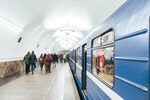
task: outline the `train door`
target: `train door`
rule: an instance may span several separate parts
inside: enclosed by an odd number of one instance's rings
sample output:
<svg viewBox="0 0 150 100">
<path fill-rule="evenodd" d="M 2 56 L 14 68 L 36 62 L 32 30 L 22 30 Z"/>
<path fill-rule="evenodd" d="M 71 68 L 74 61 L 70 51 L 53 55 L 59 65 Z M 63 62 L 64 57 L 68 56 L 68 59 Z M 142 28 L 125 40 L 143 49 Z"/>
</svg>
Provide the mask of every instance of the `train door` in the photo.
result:
<svg viewBox="0 0 150 100">
<path fill-rule="evenodd" d="M 74 69 L 74 74 L 76 74 L 76 50 L 75 48 L 74 55 L 74 62 L 75 60 Z"/>
<path fill-rule="evenodd" d="M 85 95 L 86 95 L 86 62 L 87 54 L 86 45 L 85 43 L 82 47 L 82 90 Z"/>
</svg>

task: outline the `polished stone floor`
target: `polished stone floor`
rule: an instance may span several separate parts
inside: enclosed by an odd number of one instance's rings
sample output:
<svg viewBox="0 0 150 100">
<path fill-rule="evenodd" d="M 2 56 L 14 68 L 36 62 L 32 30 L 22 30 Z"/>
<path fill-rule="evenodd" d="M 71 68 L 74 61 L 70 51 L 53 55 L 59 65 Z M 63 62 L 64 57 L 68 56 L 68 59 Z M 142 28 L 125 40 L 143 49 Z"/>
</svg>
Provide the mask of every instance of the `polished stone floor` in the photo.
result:
<svg viewBox="0 0 150 100">
<path fill-rule="evenodd" d="M 36 68 L 36 69 L 33 75 L 31 73 L 27 75 L 25 75 L 10 82 L 0 87 L 0 100 L 80 100 L 80 99 L 75 83 L 70 69 L 68 63 L 64 64 L 57 64 L 57 65 L 56 69 L 52 64 L 52 69 L 51 73 L 45 74 L 45 70 L 41 71 L 40 72 L 40 68 Z"/>
</svg>

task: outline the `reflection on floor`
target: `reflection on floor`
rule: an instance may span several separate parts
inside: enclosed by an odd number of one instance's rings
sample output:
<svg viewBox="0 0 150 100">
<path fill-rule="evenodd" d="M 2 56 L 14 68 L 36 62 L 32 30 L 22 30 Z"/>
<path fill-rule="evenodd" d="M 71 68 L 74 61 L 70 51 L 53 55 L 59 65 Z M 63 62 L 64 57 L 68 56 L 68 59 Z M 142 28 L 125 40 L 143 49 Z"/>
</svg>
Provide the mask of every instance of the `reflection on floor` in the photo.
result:
<svg viewBox="0 0 150 100">
<path fill-rule="evenodd" d="M 44 69 L 41 73 L 40 68 L 38 68 L 36 69 L 34 74 L 25 75 L 7 84 L 0 87 L 0 100 L 80 100 L 78 92 L 72 75 L 69 67 L 68 63 L 64 64 L 57 64 L 57 67 L 55 68 L 52 67 L 52 73 L 45 74 L 45 70 Z"/>
</svg>

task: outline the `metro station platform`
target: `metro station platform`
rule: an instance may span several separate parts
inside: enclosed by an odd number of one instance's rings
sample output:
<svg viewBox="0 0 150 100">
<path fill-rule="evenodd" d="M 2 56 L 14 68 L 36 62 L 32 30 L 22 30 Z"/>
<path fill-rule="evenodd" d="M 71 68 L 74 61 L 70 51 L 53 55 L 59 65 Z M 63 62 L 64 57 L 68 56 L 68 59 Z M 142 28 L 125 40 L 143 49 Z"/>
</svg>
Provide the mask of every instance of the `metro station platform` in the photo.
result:
<svg viewBox="0 0 150 100">
<path fill-rule="evenodd" d="M 51 73 L 46 74 L 45 71 L 45 67 L 43 71 L 41 71 L 39 67 L 35 69 L 35 71 L 33 75 L 31 73 L 27 75 L 23 75 L 23 76 L 16 79 L 0 87 L 0 100 L 80 100 L 80 97 L 78 93 L 77 88 L 76 86 L 68 63 L 64 64 L 58 63 L 55 69 L 52 64 Z"/>
</svg>

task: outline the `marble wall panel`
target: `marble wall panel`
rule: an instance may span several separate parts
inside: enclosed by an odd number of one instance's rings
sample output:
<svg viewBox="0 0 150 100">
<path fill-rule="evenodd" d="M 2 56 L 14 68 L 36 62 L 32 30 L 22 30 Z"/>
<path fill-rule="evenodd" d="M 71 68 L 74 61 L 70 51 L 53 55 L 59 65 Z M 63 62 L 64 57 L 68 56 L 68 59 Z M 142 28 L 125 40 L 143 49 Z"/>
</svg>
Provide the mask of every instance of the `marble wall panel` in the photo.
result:
<svg viewBox="0 0 150 100">
<path fill-rule="evenodd" d="M 23 73 L 24 71 L 24 65 L 22 60 L 17 60 L 19 61 L 14 61 L 4 62 L 0 62 L 0 77 L 1 79 L 7 77 L 8 77 L 14 74 L 19 73 Z"/>
</svg>

